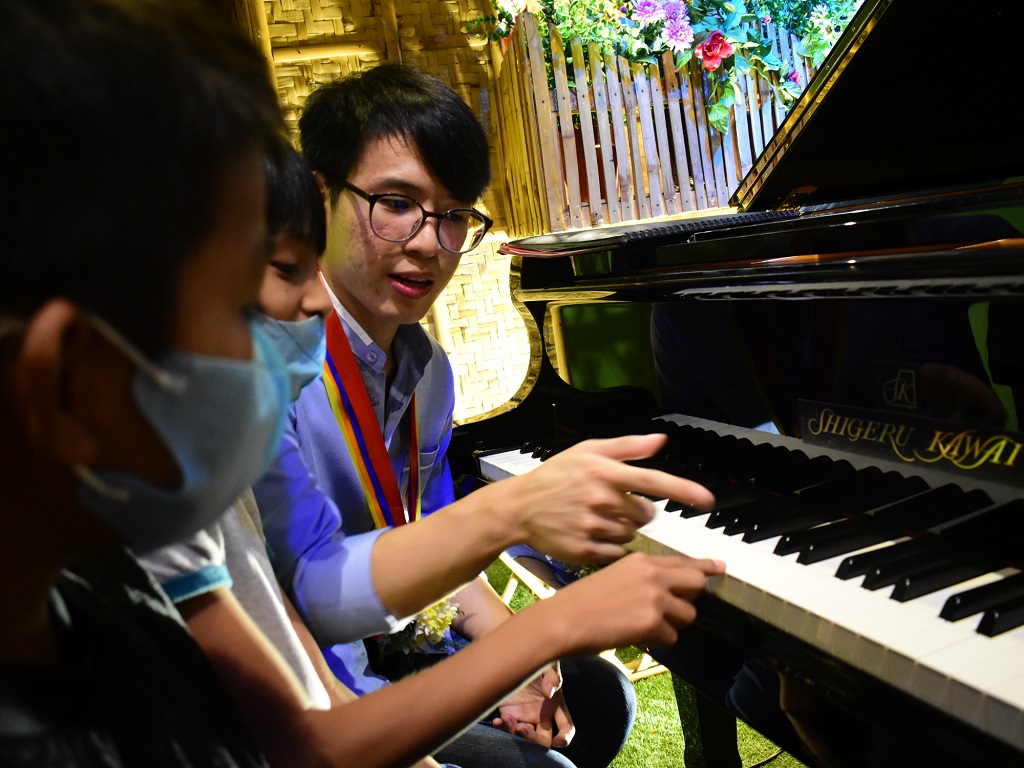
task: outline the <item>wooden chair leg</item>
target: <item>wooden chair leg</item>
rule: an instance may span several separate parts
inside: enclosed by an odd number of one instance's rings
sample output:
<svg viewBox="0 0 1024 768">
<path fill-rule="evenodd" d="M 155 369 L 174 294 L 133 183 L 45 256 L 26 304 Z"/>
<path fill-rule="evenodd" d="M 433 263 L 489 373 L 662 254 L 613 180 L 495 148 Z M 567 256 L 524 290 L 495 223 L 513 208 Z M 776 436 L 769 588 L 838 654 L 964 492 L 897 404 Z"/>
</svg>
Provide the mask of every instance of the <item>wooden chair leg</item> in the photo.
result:
<svg viewBox="0 0 1024 768">
<path fill-rule="evenodd" d="M 684 739 L 684 768 L 743 768 L 737 745 L 736 718 L 721 706 L 697 691 L 674 673 L 672 677 Z"/>
</svg>

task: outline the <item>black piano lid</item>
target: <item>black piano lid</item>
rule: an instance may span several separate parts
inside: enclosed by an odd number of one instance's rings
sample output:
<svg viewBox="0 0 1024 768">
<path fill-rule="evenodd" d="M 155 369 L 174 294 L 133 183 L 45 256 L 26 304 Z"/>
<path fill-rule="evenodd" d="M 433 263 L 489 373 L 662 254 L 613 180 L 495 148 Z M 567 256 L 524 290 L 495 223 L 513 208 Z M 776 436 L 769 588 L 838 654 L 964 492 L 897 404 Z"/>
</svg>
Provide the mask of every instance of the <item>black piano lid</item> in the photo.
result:
<svg viewBox="0 0 1024 768">
<path fill-rule="evenodd" d="M 995 183 L 1024 174 L 1024 153 L 1019 98 L 1020 47 L 1005 41 L 1023 27 L 1024 5 L 1017 0 L 983 0 L 969 4 L 947 0 L 866 0 L 729 202 L 743 211 L 765 211 L 787 206 L 825 204 L 865 197 L 908 196 L 920 191 Z"/>
<path fill-rule="evenodd" d="M 880 199 L 908 197 L 922 192 L 989 185 L 1024 176 L 1024 128 L 1017 117 L 1021 98 L 1017 82 L 1021 53 L 1011 38 L 1024 28 L 1024 4 L 1016 0 L 985 0 L 969 5 L 951 0 L 866 0 L 767 146 L 760 154 L 729 201 L 748 222 L 797 215 L 789 208 L 823 206 L 861 198 Z M 618 248 L 638 240 L 652 240 L 733 224 L 738 216 L 718 211 L 694 218 L 653 220 L 533 236 L 505 244 L 503 251 L 525 255 L 581 253 Z"/>
</svg>

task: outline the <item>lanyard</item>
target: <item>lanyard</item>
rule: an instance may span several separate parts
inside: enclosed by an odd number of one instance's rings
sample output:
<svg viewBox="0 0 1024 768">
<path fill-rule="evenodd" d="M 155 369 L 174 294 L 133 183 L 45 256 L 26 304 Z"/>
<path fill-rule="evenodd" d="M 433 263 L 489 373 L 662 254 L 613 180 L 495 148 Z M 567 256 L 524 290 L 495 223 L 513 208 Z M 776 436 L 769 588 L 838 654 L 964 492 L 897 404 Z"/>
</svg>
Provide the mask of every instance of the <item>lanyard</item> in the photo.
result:
<svg viewBox="0 0 1024 768">
<path fill-rule="evenodd" d="M 418 463 L 418 431 L 414 395 L 410 403 L 409 469 L 406 499 L 411 515 L 406 513 L 381 429 L 343 327 L 337 313 L 332 313 L 326 321 L 327 352 L 323 380 L 331 407 L 355 467 L 376 528 L 401 525 L 410 520 L 418 520 L 421 515 L 420 473 Z"/>
</svg>

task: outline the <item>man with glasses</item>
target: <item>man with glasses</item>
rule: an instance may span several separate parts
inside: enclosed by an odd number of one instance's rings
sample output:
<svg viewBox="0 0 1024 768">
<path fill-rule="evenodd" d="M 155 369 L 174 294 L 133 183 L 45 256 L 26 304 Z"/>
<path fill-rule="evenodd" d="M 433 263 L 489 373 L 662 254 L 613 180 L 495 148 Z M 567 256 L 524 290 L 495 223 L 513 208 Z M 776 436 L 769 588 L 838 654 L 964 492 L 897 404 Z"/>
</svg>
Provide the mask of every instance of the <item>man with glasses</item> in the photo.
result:
<svg viewBox="0 0 1024 768">
<path fill-rule="evenodd" d="M 459 609 L 452 626 L 458 638 L 479 638 L 512 615 L 479 572 L 514 540 L 531 540 L 550 553 L 572 538 L 591 540 L 600 561 L 614 559 L 648 513 L 640 510 L 590 511 L 627 528 L 601 534 L 569 533 L 568 511 L 562 522 L 554 520 L 565 476 L 554 479 L 531 521 L 523 514 L 500 532 L 501 541 L 480 531 L 523 503 L 496 485 L 475 493 L 493 493 L 489 513 L 466 518 L 462 527 L 445 538 L 427 532 L 459 504 L 432 515 L 456 500 L 446 454 L 452 428 L 454 381 L 447 354 L 418 324 L 451 279 L 463 255 L 478 245 L 493 222 L 473 207 L 490 179 L 487 139 L 478 120 L 459 95 L 437 80 L 407 66 L 386 64 L 326 85 L 310 95 L 299 122 L 302 150 L 323 185 L 327 215 L 327 247 L 320 266 L 336 312 L 328 321 L 328 356 L 322 385 L 308 386 L 295 405 L 280 459 L 305 462 L 313 478 L 297 479 L 278 465 L 255 488 L 276 574 L 305 618 L 338 679 L 361 695 L 387 683 L 371 671 L 363 642 L 347 642 L 401 626 L 393 617 L 413 615 L 464 584 L 450 599 Z M 436 756 L 465 768 L 516 766 L 607 766 L 624 743 L 632 724 L 635 701 L 631 684 L 611 665 L 596 657 L 570 658 L 544 673 Z M 413 543 L 399 573 L 395 549 L 402 538 Z M 369 558 L 372 585 L 350 576 Z M 566 462 L 591 461 L 587 447 Z M 631 459 L 619 448 L 604 458 Z M 553 526 L 545 536 L 530 529 L 535 525 Z M 317 492 L 336 503 L 336 507 L 315 501 Z M 611 543 L 618 551 L 600 550 Z"/>
</svg>

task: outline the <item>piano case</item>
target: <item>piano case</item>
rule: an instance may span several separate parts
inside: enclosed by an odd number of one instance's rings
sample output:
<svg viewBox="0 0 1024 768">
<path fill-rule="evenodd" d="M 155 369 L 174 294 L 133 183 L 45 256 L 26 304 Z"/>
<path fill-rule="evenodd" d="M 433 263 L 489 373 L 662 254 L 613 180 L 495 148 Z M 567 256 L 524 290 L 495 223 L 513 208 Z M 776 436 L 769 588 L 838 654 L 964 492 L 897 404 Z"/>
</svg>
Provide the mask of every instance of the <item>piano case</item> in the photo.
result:
<svg viewBox="0 0 1024 768">
<path fill-rule="evenodd" d="M 842 765 L 1024 765 L 1024 627 L 1024 591 L 1012 591 L 1024 564 L 1018 410 L 1024 407 L 1024 150 L 1017 114 L 1019 55 L 1012 37 L 1024 27 L 1024 4 L 1000 0 L 966 6 L 946 0 L 867 0 L 730 201 L 731 210 L 525 238 L 502 246 L 512 257 L 511 290 L 530 331 L 534 362 L 520 391 L 505 406 L 457 427 L 449 456 L 456 474 L 490 481 L 528 466 L 531 457 L 509 448 L 529 440 L 539 454 L 578 436 L 656 427 L 673 435 L 659 465 L 719 484 L 718 519 L 689 519 L 670 506 L 637 538 L 637 549 L 723 557 L 731 568 L 700 601 L 698 623 L 674 649 L 652 649 L 652 654 L 721 705 L 743 710 L 722 675 L 754 670 L 753 680 L 785 680 L 835 718 L 819 731 L 839 740 Z M 561 305 L 636 302 L 654 307 L 653 338 L 662 389 L 657 398 L 641 391 L 583 392 L 564 383 L 547 357 L 543 328 Z M 873 576 L 822 572 L 821 561 L 802 561 L 807 548 L 832 546 L 841 534 L 868 543 L 843 554 L 910 543 L 904 559 L 916 565 L 886 584 L 888 564 Z M 864 473 L 831 486 L 783 479 L 784 453 Z M 1003 582 L 1013 596 L 952 620 L 942 617 L 945 599 L 985 583 Z M 749 710 L 766 735 L 816 763 L 780 711 L 771 716 Z M 788 517 L 799 518 L 813 502 L 814 515 L 773 537 L 757 537 Z M 903 490 L 870 502 L 875 483 Z M 918 597 L 920 585 L 949 581 L 951 572 L 962 578 Z M 791 534 L 797 548 L 785 556 L 774 551 Z"/>
</svg>

